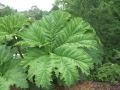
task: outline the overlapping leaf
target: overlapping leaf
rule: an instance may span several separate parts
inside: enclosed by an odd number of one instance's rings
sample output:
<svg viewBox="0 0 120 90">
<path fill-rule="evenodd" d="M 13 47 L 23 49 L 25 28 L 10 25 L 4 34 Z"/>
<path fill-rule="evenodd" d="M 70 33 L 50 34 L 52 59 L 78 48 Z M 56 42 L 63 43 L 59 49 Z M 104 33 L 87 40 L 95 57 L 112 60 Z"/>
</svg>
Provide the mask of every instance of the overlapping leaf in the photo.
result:
<svg viewBox="0 0 120 90">
<path fill-rule="evenodd" d="M 18 60 L 14 60 L 13 58 L 13 54 L 10 49 L 10 47 L 6 48 L 8 47 L 0 45 L 0 53 L 1 51 L 0 56 L 0 90 L 10 90 L 10 86 L 16 85 L 18 87 L 23 88 L 27 88 L 28 86 L 26 79 L 26 77 L 25 72 L 24 74 L 22 68 L 21 70 L 19 63 L 20 65 L 20 61 Z"/>
<path fill-rule="evenodd" d="M 103 49 L 100 47 L 96 49 L 90 48 L 92 49 L 89 49 L 85 48 L 84 50 L 91 56 L 93 61 L 94 61 L 95 64 L 102 64 L 103 57 L 102 57 L 104 53 L 103 54 Z"/>
<path fill-rule="evenodd" d="M 4 64 L 3 63 L 8 61 L 13 58 L 13 54 L 10 47 L 6 47 L 5 45 L 3 46 L 4 45 L 0 45 L 0 65 Z"/>
<path fill-rule="evenodd" d="M 81 69 L 82 73 L 89 74 L 89 69 L 93 67 L 93 63 L 92 58 L 89 54 L 88 55 L 84 49 L 85 48 L 94 48 L 96 49 L 98 45 L 98 41 L 94 31 L 93 28 L 91 28 L 89 24 L 85 22 L 80 18 L 76 18 L 72 19 L 69 22 L 68 20 L 70 16 L 68 13 L 61 11 L 54 11 L 56 12 L 52 12 L 49 16 L 45 16 L 42 20 L 35 23 L 29 28 L 26 30 L 21 32 L 19 35 L 23 40 L 16 44 L 21 45 L 26 43 L 29 47 L 35 47 L 28 50 L 22 62 L 23 67 L 25 67 L 29 66 L 28 75 L 28 79 L 33 82 L 33 77 L 35 77 L 35 82 L 38 87 L 42 87 L 47 88 L 51 85 L 52 77 L 52 72 L 55 72 L 56 78 L 60 77 L 61 80 L 64 80 L 65 84 L 65 85 L 70 86 L 70 85 L 75 83 L 79 80 L 79 76 L 78 69 Z M 36 46 L 40 46 L 37 49 Z"/>
<path fill-rule="evenodd" d="M 26 19 L 27 18 L 21 15 L 8 15 L 10 16 L 1 17 L 0 20 L 0 38 L 8 39 L 6 37 L 12 36 L 11 37 L 15 35 L 16 35 L 16 34 L 23 26 L 28 24 L 28 20 Z"/>
</svg>

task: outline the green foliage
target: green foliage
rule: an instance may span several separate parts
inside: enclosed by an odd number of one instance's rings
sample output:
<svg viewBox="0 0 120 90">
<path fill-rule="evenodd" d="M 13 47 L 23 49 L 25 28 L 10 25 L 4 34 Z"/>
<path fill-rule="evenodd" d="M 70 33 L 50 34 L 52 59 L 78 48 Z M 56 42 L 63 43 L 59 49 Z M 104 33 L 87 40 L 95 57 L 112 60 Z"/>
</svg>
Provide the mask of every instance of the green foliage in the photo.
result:
<svg viewBox="0 0 120 90">
<path fill-rule="evenodd" d="M 55 10 L 59 10 L 59 7 L 56 5 L 54 5 L 51 10 L 51 11 Z"/>
<path fill-rule="evenodd" d="M 0 53 L 1 51 L 0 58 L 0 65 L 1 65 L 11 59 L 12 59 L 12 56 L 13 54 L 10 47 L 2 46 L 0 46 Z M 6 54 L 7 52 L 7 56 Z"/>
<path fill-rule="evenodd" d="M 98 23 L 97 25 L 95 24 L 96 27 L 94 27 L 97 31 L 97 33 L 100 38 L 102 43 L 103 43 L 104 47 L 104 53 L 105 51 L 104 59 L 105 59 L 104 63 L 106 62 L 110 62 L 109 61 L 113 63 L 116 63 L 116 60 L 113 59 L 114 55 L 115 54 L 114 49 L 118 49 L 119 51 L 120 47 L 119 49 L 120 43 L 119 44 L 120 38 L 119 39 L 120 32 L 120 20 L 119 22 L 120 18 L 119 20 L 118 15 L 115 11 L 114 13 L 113 7 L 114 8 L 120 3 L 116 4 L 118 3 L 115 4 L 115 2 L 118 0 L 114 1 L 114 4 L 112 4 L 109 2 L 105 2 L 103 3 L 101 11 L 98 12 L 99 18 L 98 16 L 98 20 L 96 20 L 96 23 Z"/>
<path fill-rule="evenodd" d="M 102 60 L 103 58 L 102 57 L 104 53 L 102 47 L 97 48 L 99 49 L 92 49 L 94 48 L 90 49 L 85 48 L 85 50 L 92 58 L 95 64 L 95 65 L 99 65 L 100 64 L 101 65 L 102 64 Z"/>
<path fill-rule="evenodd" d="M 10 90 L 10 86 L 13 86 L 14 84 L 18 87 L 23 88 L 27 88 L 28 86 L 26 79 L 26 75 L 27 74 L 23 73 L 24 72 L 21 68 L 19 64 L 20 62 L 20 60 L 13 59 L 13 55 L 12 51 L 10 47 L 5 47 L 7 46 L 0 45 L 0 53 L 1 51 L 0 56 L 0 90 Z"/>
<path fill-rule="evenodd" d="M 8 6 L 3 6 L 6 8 L 0 9 L 0 17 L 2 17 L 10 15 L 15 14 L 15 10 L 11 8 Z"/>
<path fill-rule="evenodd" d="M 120 68 L 119 70 L 120 66 L 118 64 L 106 63 L 101 66 L 102 67 L 97 68 L 96 72 L 94 72 L 90 75 L 90 79 L 91 78 L 98 81 L 106 82 L 110 82 L 114 84 L 115 83 L 120 80 Z"/>
<path fill-rule="evenodd" d="M 102 55 L 101 49 L 97 50 L 87 50 L 85 49 L 87 53 L 91 56 L 93 60 L 96 64 L 94 69 L 92 70 L 91 71 L 91 75 L 90 75 L 92 80 L 102 81 L 106 82 L 110 82 L 115 83 L 118 79 L 116 78 L 117 74 L 119 79 L 119 77 L 120 53 L 119 54 L 120 48 L 120 11 L 120 0 L 55 0 L 55 4 L 57 5 L 63 10 L 67 11 L 72 14 L 73 17 L 82 17 L 85 21 L 89 22 L 92 27 L 96 30 L 96 33 L 100 39 L 100 40 L 103 45 L 103 49 L 104 53 Z M 99 66 L 98 63 L 101 64 L 103 65 L 101 66 Z M 102 56 L 103 58 L 100 57 Z M 96 56 L 97 54 L 97 58 Z M 98 51 L 100 52 L 97 52 Z"/>
<path fill-rule="evenodd" d="M 0 43 L 2 44 L 6 44 L 6 46 L 4 45 L 0 45 L 0 82 L 1 80 L 0 86 L 0 90 L 9 90 L 10 86 L 14 85 L 21 88 L 27 88 L 28 86 L 26 79 L 30 82 L 29 84 L 33 86 L 37 89 L 48 89 L 53 88 L 54 84 L 54 80 L 57 80 L 58 84 L 66 86 L 70 86 L 72 84 L 76 84 L 83 76 L 84 75 L 89 75 L 90 71 L 90 69 L 94 67 L 93 64 L 96 63 L 100 63 L 97 53 L 99 52 L 98 47 L 100 46 L 100 42 L 93 28 L 86 22 L 81 18 L 72 18 L 70 14 L 66 12 L 60 11 L 55 11 L 48 15 L 44 16 L 41 20 L 37 21 L 34 22 L 31 26 L 27 27 L 25 25 L 29 25 L 28 20 L 26 17 L 19 15 L 11 15 L 0 18 Z M 18 51 L 20 55 L 23 59 L 19 60 L 18 56 L 13 56 L 14 54 L 18 54 Z M 23 52 L 22 47 L 24 49 L 25 55 Z M 93 53 L 90 52 L 94 50 L 95 52 Z M 21 55 L 24 54 L 24 59 Z M 13 48 L 17 46 L 17 49 Z M 23 69 L 20 69 L 22 65 Z M 96 55 L 96 57 L 93 56 Z M 7 47 L 10 46 L 12 47 Z"/>
<path fill-rule="evenodd" d="M 19 12 L 19 14 L 22 14 L 29 18 L 33 20 L 39 20 L 45 15 L 49 15 L 49 12 L 48 11 L 44 11 L 40 9 L 35 5 L 36 6 L 32 6 L 31 9 L 24 11 Z"/>
<path fill-rule="evenodd" d="M 96 32 L 100 39 L 104 47 L 104 63 L 107 62 L 111 61 L 111 62 L 115 63 L 115 62 L 112 58 L 115 53 L 114 54 L 114 49 L 118 49 L 119 51 L 120 42 L 119 44 L 120 38 L 119 39 L 120 31 L 120 17 L 119 12 L 120 1 L 118 0 L 92 0 L 94 1 L 88 0 L 55 0 L 59 6 L 64 7 L 63 10 L 65 10 L 71 13 L 74 17 L 78 16 L 82 17 L 85 21 L 89 22 L 92 27 L 96 30 Z"/>
<path fill-rule="evenodd" d="M 19 15 L 8 15 L 10 16 L 1 17 L 0 20 L 0 43 L 4 43 L 3 42 L 11 40 L 13 37 L 14 36 L 19 32 L 22 27 L 28 24 L 28 19 L 27 21 L 26 17 Z"/>
<path fill-rule="evenodd" d="M 0 90 L 10 90 L 10 86 L 12 86 L 16 85 L 18 87 L 23 88 L 27 88 L 28 86 L 28 84 L 26 80 L 26 76 L 25 71 L 21 68 L 20 64 L 20 60 L 19 60 L 16 58 L 12 56 L 17 52 L 18 52 L 17 49 L 16 49 L 12 47 L 7 47 L 10 46 L 12 46 L 16 41 L 16 40 L 12 38 L 15 37 L 22 27 L 27 24 L 27 20 L 24 16 L 16 15 L 8 15 L 10 16 L 1 17 L 0 20 L 0 42 L 1 44 L 5 44 L 8 45 L 8 46 L 6 46 L 0 45 L 0 73 Z M 9 46 L 8 44 L 11 42 L 12 42 Z M 9 40 L 9 43 L 8 42 Z M 19 47 L 18 48 L 19 50 Z"/>
<path fill-rule="evenodd" d="M 32 26 L 27 29 L 20 32 L 19 35 L 23 40 L 15 44 L 18 45 L 24 45 L 28 47 L 29 47 L 26 52 L 24 58 L 21 62 L 21 64 L 24 68 L 28 68 L 28 73 L 27 78 L 32 82 L 36 81 L 35 82 L 38 87 L 47 88 L 49 88 L 52 84 L 53 80 L 52 76 L 54 72 L 55 74 L 55 78 L 62 80 L 64 85 L 66 86 L 70 86 L 71 84 L 75 84 L 80 78 L 78 70 L 79 71 L 80 69 L 83 74 L 89 75 L 89 72 L 90 68 L 93 68 L 93 62 L 92 57 L 83 49 L 85 48 L 92 49 L 97 49 L 97 48 L 99 44 L 99 40 L 96 35 L 94 29 L 90 27 L 90 25 L 86 22 L 85 22 L 80 18 L 74 18 L 70 20 L 69 21 L 70 15 L 71 14 L 61 11 L 54 11 L 56 12 L 52 12 L 49 16 L 44 16 L 40 21 L 36 21 L 36 22 L 32 24 Z"/>
</svg>

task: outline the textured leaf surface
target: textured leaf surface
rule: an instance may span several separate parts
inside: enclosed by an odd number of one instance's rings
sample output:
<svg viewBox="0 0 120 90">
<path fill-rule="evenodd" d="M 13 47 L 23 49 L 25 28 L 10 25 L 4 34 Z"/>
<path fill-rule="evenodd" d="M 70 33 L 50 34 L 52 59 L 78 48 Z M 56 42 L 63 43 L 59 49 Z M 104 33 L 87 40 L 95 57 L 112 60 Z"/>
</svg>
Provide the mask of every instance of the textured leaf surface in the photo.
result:
<svg viewBox="0 0 120 90">
<path fill-rule="evenodd" d="M 103 64 L 101 63 L 103 59 L 103 57 L 102 57 L 104 53 L 103 54 L 102 48 L 99 47 L 98 49 L 92 49 L 94 48 L 90 49 L 85 48 L 87 49 L 83 49 L 91 56 L 93 61 L 94 61 L 95 64 Z"/>
<path fill-rule="evenodd" d="M 29 49 L 27 54 L 26 55 L 25 59 L 22 61 L 23 68 L 24 67 L 28 67 L 26 66 L 30 65 L 28 72 L 28 79 L 29 77 L 30 81 L 33 81 L 33 77 L 35 74 L 36 79 L 35 77 L 36 84 L 39 88 L 41 84 L 42 87 L 49 88 L 47 87 L 51 85 L 50 81 L 52 81 L 51 75 L 52 69 L 53 64 L 52 61 L 45 51 L 40 49 L 32 48 L 33 49 Z"/>
<path fill-rule="evenodd" d="M 4 45 L 0 45 L 0 65 L 4 64 L 3 63 L 8 61 L 13 58 L 13 54 L 10 47 L 6 47 L 5 45 L 3 46 Z"/>
<path fill-rule="evenodd" d="M 89 69 L 94 67 L 93 66 L 93 62 L 92 57 L 83 49 L 86 48 L 94 48 L 96 49 L 98 45 L 98 41 L 95 33 L 88 23 L 84 22 L 81 18 L 77 18 L 71 19 L 68 23 L 67 19 L 68 20 L 70 16 L 68 13 L 61 11 L 57 11 L 53 12 L 48 16 L 43 17 L 42 20 L 35 22 L 31 27 L 26 30 L 21 32 L 19 35 L 23 40 L 17 43 L 18 45 L 22 45 L 26 44 L 30 47 L 32 46 L 33 47 L 28 49 L 28 50 L 25 55 L 24 59 L 23 59 L 21 65 L 25 68 L 29 66 L 28 75 L 28 79 L 33 82 L 33 76 L 35 81 L 35 82 L 38 87 L 43 87 L 47 88 L 51 85 L 52 79 L 52 72 L 55 72 L 56 77 L 59 78 L 65 82 L 65 85 L 70 86 L 71 84 L 75 84 L 79 79 L 80 75 L 79 76 L 78 69 L 79 69 L 85 74 L 89 75 Z M 36 47 L 40 46 L 39 47 L 39 48 Z"/>
<path fill-rule="evenodd" d="M 10 36 L 11 37 L 15 35 L 16 35 L 16 34 L 24 25 L 28 24 L 27 21 L 28 21 L 24 16 L 18 15 L 10 15 L 8 16 L 7 16 L 0 18 L 0 38 L 4 38 L 2 39 L 6 40 L 4 39 L 9 40 L 6 38 Z M 2 41 L 4 41 L 0 39 L 0 43 Z"/>
<path fill-rule="evenodd" d="M 22 68 L 21 70 L 19 63 L 20 65 L 20 61 L 19 60 L 15 60 L 11 57 L 13 57 L 13 54 L 11 52 L 10 47 L 6 48 L 8 47 L 2 46 L 0 44 L 0 53 L 1 51 L 0 56 L 0 62 L 1 60 L 0 67 L 0 90 L 10 90 L 10 86 L 14 85 L 14 84 L 18 87 L 23 88 L 27 88 L 28 86 L 26 79 L 26 77 L 25 72 L 24 74 Z"/>
<path fill-rule="evenodd" d="M 39 27 L 37 22 L 33 24 L 29 29 L 28 31 L 28 29 L 23 31 L 24 32 L 20 33 L 20 36 L 26 41 L 21 41 L 15 44 L 17 45 L 21 44 L 21 45 L 33 47 L 37 46 L 41 47 L 43 45 L 45 41 L 42 29 Z M 38 32 L 39 32 L 39 33 L 38 34 Z"/>
<path fill-rule="evenodd" d="M 64 12 L 61 14 L 61 12 L 57 12 L 54 16 L 54 12 L 52 15 L 46 16 L 43 17 L 42 21 L 35 22 L 30 28 L 26 30 L 19 34 L 21 35 L 18 35 L 24 39 L 25 40 L 17 43 L 15 44 L 18 45 L 23 45 L 32 47 L 39 46 L 39 47 L 45 45 L 49 43 L 49 44 L 53 44 L 51 43 L 52 41 L 55 37 L 56 33 L 60 32 L 60 30 L 62 30 L 65 26 L 67 22 L 66 23 L 67 18 L 68 20 L 70 16 L 69 14 Z"/>
</svg>

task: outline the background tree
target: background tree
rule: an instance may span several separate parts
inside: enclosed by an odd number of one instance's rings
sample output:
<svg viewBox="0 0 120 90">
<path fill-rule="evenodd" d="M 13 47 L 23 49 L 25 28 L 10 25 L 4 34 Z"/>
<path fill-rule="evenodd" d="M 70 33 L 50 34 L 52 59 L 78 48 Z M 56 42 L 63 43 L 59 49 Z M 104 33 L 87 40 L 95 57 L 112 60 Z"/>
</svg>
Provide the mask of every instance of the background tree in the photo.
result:
<svg viewBox="0 0 120 90">
<path fill-rule="evenodd" d="M 0 17 L 3 17 L 8 15 L 15 14 L 15 10 L 8 6 L 5 6 L 4 4 L 4 8 L 0 9 Z"/>
<path fill-rule="evenodd" d="M 50 13 L 48 11 L 44 11 L 40 9 L 36 6 L 32 6 L 30 10 L 28 10 L 20 12 L 19 13 L 23 14 L 27 17 L 31 18 L 35 20 L 40 20 L 43 16 L 44 15 L 48 15 Z"/>
</svg>

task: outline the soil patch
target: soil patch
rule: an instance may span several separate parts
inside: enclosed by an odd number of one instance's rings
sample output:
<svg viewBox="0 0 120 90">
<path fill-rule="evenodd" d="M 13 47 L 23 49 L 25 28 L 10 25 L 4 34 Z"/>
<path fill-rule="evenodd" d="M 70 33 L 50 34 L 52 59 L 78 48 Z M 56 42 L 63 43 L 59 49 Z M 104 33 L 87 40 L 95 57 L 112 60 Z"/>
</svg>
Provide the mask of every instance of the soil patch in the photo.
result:
<svg viewBox="0 0 120 90">
<path fill-rule="evenodd" d="M 88 81 L 82 81 L 84 82 L 80 82 L 76 85 L 75 85 L 68 87 L 65 88 L 63 87 L 58 86 L 54 89 L 57 90 L 120 90 L 120 82 L 117 83 L 113 85 L 109 83 L 106 84 L 102 82 Z"/>
<path fill-rule="evenodd" d="M 69 87 L 57 86 L 56 86 L 54 90 L 120 90 L 120 82 L 117 83 L 113 85 L 109 83 L 106 84 L 103 82 L 89 81 L 81 81 L 83 82 L 79 82 L 77 85 L 73 85 Z M 22 90 L 19 88 L 14 87 L 16 86 L 12 86 L 10 90 Z"/>
</svg>

